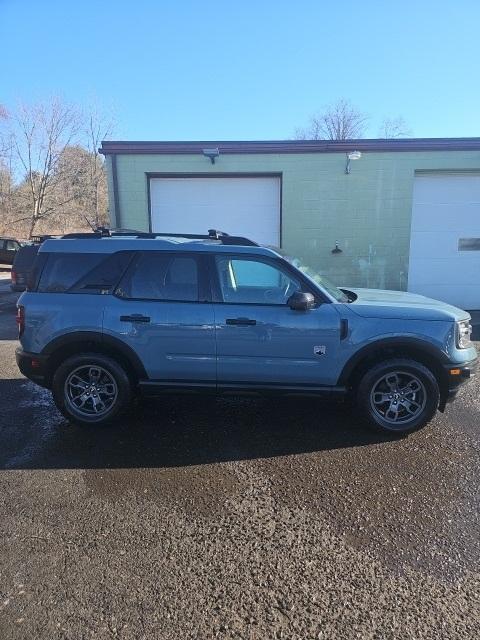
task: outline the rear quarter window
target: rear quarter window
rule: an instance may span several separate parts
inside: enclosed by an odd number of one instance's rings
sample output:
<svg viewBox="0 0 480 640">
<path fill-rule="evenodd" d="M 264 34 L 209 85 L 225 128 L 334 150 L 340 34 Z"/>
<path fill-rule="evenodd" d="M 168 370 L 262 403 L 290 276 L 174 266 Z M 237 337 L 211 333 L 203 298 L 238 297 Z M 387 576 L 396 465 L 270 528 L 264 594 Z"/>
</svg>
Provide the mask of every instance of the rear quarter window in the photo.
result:
<svg viewBox="0 0 480 640">
<path fill-rule="evenodd" d="M 127 266 L 131 258 L 132 252 L 118 252 L 113 254 L 79 253 L 50 253 L 43 268 L 37 288 L 37 292 L 50 293 L 79 293 L 100 294 L 111 293 Z"/>
</svg>

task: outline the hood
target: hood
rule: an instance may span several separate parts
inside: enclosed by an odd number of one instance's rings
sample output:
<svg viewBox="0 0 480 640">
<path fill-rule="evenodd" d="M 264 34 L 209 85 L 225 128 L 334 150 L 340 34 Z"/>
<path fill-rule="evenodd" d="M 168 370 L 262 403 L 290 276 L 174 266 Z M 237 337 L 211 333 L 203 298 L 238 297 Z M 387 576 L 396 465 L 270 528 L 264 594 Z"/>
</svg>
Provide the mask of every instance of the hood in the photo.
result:
<svg viewBox="0 0 480 640">
<path fill-rule="evenodd" d="M 385 318 L 454 321 L 464 320 L 470 318 L 468 313 L 444 302 L 416 294 L 399 291 L 349 288 L 357 297 L 355 301 L 349 304 L 349 308 L 358 315 L 365 317 L 381 317 Z"/>
</svg>

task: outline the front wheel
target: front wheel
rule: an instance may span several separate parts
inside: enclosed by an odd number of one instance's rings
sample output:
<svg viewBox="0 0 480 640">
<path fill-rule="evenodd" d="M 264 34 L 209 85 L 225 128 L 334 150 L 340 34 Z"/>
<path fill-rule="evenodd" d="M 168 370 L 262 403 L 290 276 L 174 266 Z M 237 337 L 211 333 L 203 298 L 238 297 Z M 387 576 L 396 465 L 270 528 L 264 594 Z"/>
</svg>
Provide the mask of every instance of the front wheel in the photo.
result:
<svg viewBox="0 0 480 640">
<path fill-rule="evenodd" d="M 440 394 L 438 383 L 432 372 L 422 364 L 416 361 L 408 359 L 392 359 L 377 364 L 367 371 L 361 380 L 357 390 L 357 405 L 360 409 L 364 419 L 369 426 L 381 431 L 399 434 L 411 433 L 424 427 L 433 417 L 438 409 Z"/>
<path fill-rule="evenodd" d="M 129 405 L 132 395 L 131 383 L 127 374 L 120 364 L 110 357 L 95 353 L 85 353 L 70 357 L 62 363 L 54 374 L 52 388 L 54 400 L 59 410 L 71 421 L 81 425 L 91 425 L 100 426 L 111 422 L 120 416 Z"/>
</svg>

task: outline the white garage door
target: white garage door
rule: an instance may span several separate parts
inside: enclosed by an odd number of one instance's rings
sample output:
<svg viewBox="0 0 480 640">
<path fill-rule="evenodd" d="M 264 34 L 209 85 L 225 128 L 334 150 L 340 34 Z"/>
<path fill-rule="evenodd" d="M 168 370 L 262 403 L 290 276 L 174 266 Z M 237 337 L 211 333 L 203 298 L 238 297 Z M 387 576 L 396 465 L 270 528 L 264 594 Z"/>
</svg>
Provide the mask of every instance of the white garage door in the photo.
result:
<svg viewBox="0 0 480 640">
<path fill-rule="evenodd" d="M 280 178 L 271 176 L 263 177 L 244 177 L 150 178 L 150 192 L 152 232 L 173 232 L 206 234 L 208 229 L 217 229 L 232 235 L 246 236 L 259 243 L 278 246 L 280 242 Z"/>
<path fill-rule="evenodd" d="M 456 174 L 429 174 L 415 177 L 410 248 L 409 279 L 409 291 L 446 301 L 462 308 L 471 310 L 480 308 L 480 175 Z"/>
</svg>

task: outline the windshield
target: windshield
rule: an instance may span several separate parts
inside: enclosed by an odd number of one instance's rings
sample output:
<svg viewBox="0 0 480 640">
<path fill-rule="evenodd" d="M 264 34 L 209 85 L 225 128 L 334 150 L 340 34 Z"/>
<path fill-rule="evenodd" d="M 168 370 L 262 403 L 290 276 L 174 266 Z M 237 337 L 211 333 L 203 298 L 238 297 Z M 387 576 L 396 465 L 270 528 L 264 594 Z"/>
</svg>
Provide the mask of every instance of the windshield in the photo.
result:
<svg viewBox="0 0 480 640">
<path fill-rule="evenodd" d="M 275 248 L 275 251 L 304 274 L 315 283 L 325 290 L 338 302 L 342 302 L 346 303 L 349 302 L 349 298 L 344 292 L 329 281 L 329 279 L 324 276 L 319 274 L 315 269 L 306 264 L 299 258 L 298 258 L 284 254 L 282 250 Z"/>
</svg>

